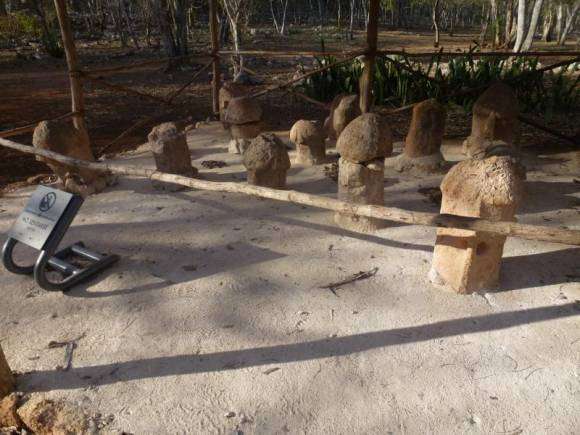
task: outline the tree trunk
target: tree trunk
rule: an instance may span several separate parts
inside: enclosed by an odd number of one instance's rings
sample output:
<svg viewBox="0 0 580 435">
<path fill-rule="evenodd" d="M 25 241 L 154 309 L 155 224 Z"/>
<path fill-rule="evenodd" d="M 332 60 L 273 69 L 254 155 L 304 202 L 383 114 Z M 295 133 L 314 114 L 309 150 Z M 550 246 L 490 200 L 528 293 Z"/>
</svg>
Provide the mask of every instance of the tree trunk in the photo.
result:
<svg viewBox="0 0 580 435">
<path fill-rule="evenodd" d="M 560 40 L 562 35 L 563 29 L 563 21 L 564 7 L 562 2 L 560 1 L 557 6 L 556 23 L 556 27 L 555 31 L 556 35 L 556 41 L 558 44 Z"/>
<path fill-rule="evenodd" d="M 513 51 L 516 52 L 520 52 L 521 48 L 524 41 L 526 20 L 526 5 L 525 0 L 518 0 L 518 8 L 517 23 L 516 40 Z"/>
<path fill-rule="evenodd" d="M 439 8 L 440 0 L 435 0 L 432 10 L 432 19 L 434 30 L 434 47 L 439 47 L 440 38 L 439 25 Z"/>
<path fill-rule="evenodd" d="M 543 4 L 543 0 L 535 0 L 534 6 L 532 11 L 532 15 L 527 35 L 522 46 L 522 51 L 527 51 L 531 48 L 533 41 L 534 36 L 536 32 L 540 14 Z"/>
<path fill-rule="evenodd" d="M 492 27 L 492 45 L 495 49 L 500 43 L 500 25 L 498 17 L 498 7 L 497 0 L 490 0 L 490 11 Z"/>
<path fill-rule="evenodd" d="M 566 10 L 567 14 L 566 21 L 563 31 L 558 41 L 558 44 L 563 46 L 571 29 L 575 19 L 577 13 L 580 6 L 580 1 L 576 0 L 576 3 L 570 9 L 570 5 L 566 5 Z"/>
<path fill-rule="evenodd" d="M 3 353 L 1 345 L 0 346 L 0 400 L 4 397 L 11 393 L 15 388 L 15 381 L 12 373 Z"/>
<path fill-rule="evenodd" d="M 355 10 L 355 0 L 351 0 L 350 5 L 350 17 L 349 30 L 349 34 L 350 40 L 354 40 L 354 30 Z"/>
<path fill-rule="evenodd" d="M 542 41 L 546 42 L 550 42 L 552 39 L 552 32 L 554 24 L 554 13 L 553 9 L 552 4 L 548 2 L 545 13 L 544 18 L 542 32 Z"/>
<path fill-rule="evenodd" d="M 504 45 L 507 49 L 511 42 L 512 35 L 513 19 L 513 12 L 514 0 L 506 0 L 506 16 L 504 34 Z"/>
</svg>

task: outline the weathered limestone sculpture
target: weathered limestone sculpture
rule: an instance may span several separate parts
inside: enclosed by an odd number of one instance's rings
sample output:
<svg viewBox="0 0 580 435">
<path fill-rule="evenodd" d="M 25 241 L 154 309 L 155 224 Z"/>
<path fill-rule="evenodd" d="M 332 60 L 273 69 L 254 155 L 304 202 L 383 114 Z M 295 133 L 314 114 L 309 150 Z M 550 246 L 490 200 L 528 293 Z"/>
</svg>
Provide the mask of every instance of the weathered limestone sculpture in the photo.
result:
<svg viewBox="0 0 580 435">
<path fill-rule="evenodd" d="M 9 394 L 13 391 L 15 387 L 15 383 L 13 375 L 7 362 L 1 346 L 0 347 L 0 400 Z"/>
<path fill-rule="evenodd" d="M 326 162 L 326 149 L 323 134 L 318 124 L 314 121 L 300 120 L 295 123 L 290 132 L 290 141 L 296 145 L 297 154 L 296 155 L 296 163 L 310 166 L 321 164 Z"/>
<path fill-rule="evenodd" d="M 342 132 L 337 142 L 337 149 L 340 154 L 338 182 L 338 199 L 359 204 L 373 204 L 380 205 L 384 204 L 384 158 L 392 153 L 392 137 L 390 129 L 385 119 L 378 114 L 368 113 L 360 116 L 351 122 Z M 384 226 L 383 221 L 366 217 L 344 214 L 336 212 L 334 221 L 341 227 L 355 231 L 372 232 Z"/>
<path fill-rule="evenodd" d="M 243 154 L 250 141 L 261 133 L 262 129 L 262 108 L 256 100 L 246 97 L 239 97 L 231 100 L 226 110 L 224 120 L 229 126 L 232 139 L 229 145 L 229 152 L 236 154 Z"/>
<path fill-rule="evenodd" d="M 336 141 L 344 129 L 349 123 L 361 114 L 359 104 L 359 99 L 358 95 L 351 95 L 339 94 L 333 101 L 331 105 L 329 117 L 325 121 L 324 126 L 324 130 L 328 138 Z"/>
<path fill-rule="evenodd" d="M 470 159 L 457 164 L 451 169 L 442 182 L 442 200 L 441 213 L 499 221 L 515 221 L 515 213 L 523 194 L 523 183 L 520 168 L 513 158 L 505 156 L 493 156 L 482 160 Z M 459 293 L 469 293 L 492 289 L 498 286 L 505 236 L 488 233 L 457 229 L 439 228 L 437 234 L 430 277 L 433 283 Z"/>
<path fill-rule="evenodd" d="M 33 147 L 44 149 L 82 160 L 94 161 L 95 159 L 91 149 L 88 135 L 85 130 L 77 129 L 71 122 L 64 120 L 58 121 L 42 121 L 35 129 L 33 135 Z M 37 157 L 38 161 L 45 162 L 58 177 L 63 186 L 64 190 L 84 196 L 100 192 L 107 186 L 107 176 L 89 169 L 76 168 L 42 157 Z"/>
<path fill-rule="evenodd" d="M 443 158 L 440 150 L 445 130 L 446 112 L 444 107 L 433 99 L 418 103 L 413 109 L 412 119 L 409 131 L 406 137 L 404 150 L 402 154 L 396 158 L 395 169 L 399 171 L 422 173 L 437 172 L 441 167 Z"/>
<path fill-rule="evenodd" d="M 175 123 L 167 122 L 154 127 L 148 136 L 149 145 L 155 160 L 157 171 L 189 177 L 195 177 L 198 172 L 196 168 L 192 166 L 190 152 L 187 143 L 185 133 L 179 130 Z M 152 180 L 153 186 L 157 189 L 171 191 L 178 191 L 183 189 L 183 186 Z"/>
<path fill-rule="evenodd" d="M 219 92 L 219 101 L 220 119 L 223 121 L 225 117 L 225 113 L 229 104 L 232 99 L 244 96 L 246 87 L 242 85 L 235 83 L 231 81 L 227 81 L 223 83 L 223 84 Z"/>
<path fill-rule="evenodd" d="M 243 163 L 248 172 L 248 183 L 254 185 L 282 189 L 286 187 L 286 178 L 287 172 L 291 165 L 287 150 L 285 145 L 276 135 L 268 133 L 269 134 L 261 134 L 251 141 L 243 155 Z"/>
<path fill-rule="evenodd" d="M 490 86 L 476 101 L 473 108 L 472 128 L 471 135 L 463 142 L 463 151 L 465 155 L 472 156 L 484 152 L 490 141 L 495 141 L 500 140 L 517 149 L 518 144 L 519 126 L 519 122 L 518 118 L 519 114 L 518 102 L 515 94 L 511 88 L 505 84 L 499 82 Z"/>
</svg>

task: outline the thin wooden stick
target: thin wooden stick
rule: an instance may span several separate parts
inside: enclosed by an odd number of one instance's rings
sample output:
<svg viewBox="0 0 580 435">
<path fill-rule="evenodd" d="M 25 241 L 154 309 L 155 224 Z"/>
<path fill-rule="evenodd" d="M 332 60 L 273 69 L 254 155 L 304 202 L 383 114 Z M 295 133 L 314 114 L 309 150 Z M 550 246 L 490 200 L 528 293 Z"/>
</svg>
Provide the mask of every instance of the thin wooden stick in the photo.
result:
<svg viewBox="0 0 580 435">
<path fill-rule="evenodd" d="M 171 60 L 175 61 L 178 60 L 199 58 L 200 59 L 212 57 L 212 53 L 201 52 L 193 53 L 193 54 L 176 57 L 167 57 L 140 62 L 132 63 L 128 65 L 122 65 L 115 67 L 91 69 L 87 68 L 83 69 L 82 72 L 88 75 L 104 75 L 118 73 L 149 66 L 162 65 L 167 63 Z"/>
<path fill-rule="evenodd" d="M 220 67 L 219 48 L 219 43 L 217 11 L 217 7 L 216 0 L 209 0 L 209 19 L 211 40 L 213 60 L 212 59 L 213 64 L 212 95 L 212 108 L 215 116 L 219 116 L 219 91 L 221 86 Z"/>
<path fill-rule="evenodd" d="M 363 53 L 360 52 L 350 57 L 333 63 L 315 70 L 311 71 L 289 81 L 279 84 L 277 84 L 259 92 L 252 94 L 247 97 L 251 98 L 257 98 L 265 95 L 269 93 L 286 87 L 303 80 L 309 77 L 320 73 L 337 66 L 351 61 Z"/>
<path fill-rule="evenodd" d="M 37 126 L 41 122 L 46 120 L 44 119 L 34 122 L 30 123 L 24 126 L 18 127 L 10 130 L 0 131 L 0 138 L 3 138 L 17 136 L 21 134 L 32 132 Z M 70 112 L 48 120 L 46 121 L 56 121 L 66 119 L 75 116 L 75 112 Z"/>
<path fill-rule="evenodd" d="M 238 183 L 216 182 L 163 173 L 151 169 L 101 162 L 91 162 L 72 158 L 46 150 L 35 148 L 0 138 L 0 145 L 26 153 L 38 155 L 71 166 L 122 175 L 142 177 L 202 190 L 246 194 L 281 201 L 316 207 L 342 213 L 423 226 L 453 228 L 487 232 L 526 239 L 580 246 L 580 230 L 522 224 L 513 222 L 495 221 L 450 215 L 408 211 L 397 208 L 374 205 L 362 205 L 290 190 L 280 190 Z"/>
<path fill-rule="evenodd" d="M 139 97 L 150 99 L 154 101 L 159 102 L 165 104 L 169 103 L 165 99 L 146 93 L 141 92 L 125 86 L 121 85 L 114 84 L 102 79 L 89 75 L 83 74 L 83 76 L 89 81 L 94 82 L 102 86 L 115 91 L 120 92 Z"/>
<path fill-rule="evenodd" d="M 297 90 L 289 87 L 288 91 L 294 95 L 306 101 L 323 109 L 329 109 L 330 105 L 329 103 L 325 103 L 312 98 Z M 245 66 L 242 66 L 241 69 L 256 77 L 263 78 L 260 74 L 253 70 Z M 283 83 L 280 81 L 275 81 L 275 83 Z"/>
<path fill-rule="evenodd" d="M 71 112 L 75 114 L 73 118 L 73 122 L 76 128 L 88 136 L 84 116 L 84 100 L 82 79 L 78 71 L 78 61 L 74 39 L 68 14 L 66 0 L 54 0 L 55 7 L 60 28 L 62 40 L 66 58 L 69 75 L 70 83 L 72 106 Z"/>
<path fill-rule="evenodd" d="M 532 51 L 515 53 L 507 51 L 489 51 L 491 52 L 465 51 L 454 52 L 439 50 L 441 51 L 410 52 L 403 50 L 380 50 L 376 53 L 381 56 L 388 55 L 399 55 L 409 57 L 426 57 L 439 55 L 442 57 L 461 57 L 465 56 L 480 57 L 547 57 L 580 56 L 580 51 Z"/>
<path fill-rule="evenodd" d="M 195 82 L 195 81 L 199 76 L 213 65 L 213 59 L 194 74 L 190 81 L 185 84 L 180 88 L 177 90 L 167 98 L 167 102 L 168 104 L 172 104 L 173 100 L 177 97 L 186 89 L 192 84 Z"/>
<path fill-rule="evenodd" d="M 366 113 L 370 111 L 372 103 L 372 99 L 373 81 L 375 69 L 375 62 L 377 50 L 378 24 L 378 18 L 380 5 L 379 0 L 370 0 L 368 12 L 367 37 L 367 49 L 363 61 L 363 71 L 359 81 L 360 95 L 360 108 L 362 113 Z"/>
</svg>

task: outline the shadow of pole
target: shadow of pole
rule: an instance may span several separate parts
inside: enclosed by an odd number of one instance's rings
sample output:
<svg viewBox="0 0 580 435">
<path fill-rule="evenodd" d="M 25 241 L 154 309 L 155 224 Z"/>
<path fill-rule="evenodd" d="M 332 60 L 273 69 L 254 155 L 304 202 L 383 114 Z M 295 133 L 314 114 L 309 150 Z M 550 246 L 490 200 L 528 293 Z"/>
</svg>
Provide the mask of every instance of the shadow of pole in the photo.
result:
<svg viewBox="0 0 580 435">
<path fill-rule="evenodd" d="M 29 373 L 19 377 L 19 384 L 28 391 L 49 391 L 55 389 L 72 389 L 111 384 L 133 380 L 200 373 L 216 372 L 267 365 L 274 363 L 282 364 L 348 355 L 391 346 L 422 342 L 459 335 L 501 330 L 521 325 L 571 317 L 580 315 L 580 302 L 568 304 L 443 321 L 431 324 L 358 334 L 349 336 L 257 348 L 219 352 L 199 355 L 180 355 L 154 358 L 77 368 L 65 372 L 53 370 Z"/>
</svg>

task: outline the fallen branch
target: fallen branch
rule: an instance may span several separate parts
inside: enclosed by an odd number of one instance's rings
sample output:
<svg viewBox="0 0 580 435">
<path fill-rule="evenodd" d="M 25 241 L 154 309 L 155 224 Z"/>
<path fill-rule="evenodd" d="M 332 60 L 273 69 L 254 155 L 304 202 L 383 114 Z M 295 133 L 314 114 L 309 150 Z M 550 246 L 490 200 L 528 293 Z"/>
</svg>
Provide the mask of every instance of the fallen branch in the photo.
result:
<svg viewBox="0 0 580 435">
<path fill-rule="evenodd" d="M 291 190 L 280 190 L 245 184 L 226 182 L 215 182 L 159 172 L 151 169 L 100 162 L 92 162 L 76 159 L 42 149 L 35 148 L 0 138 L 0 145 L 26 153 L 38 155 L 70 166 L 95 170 L 101 172 L 146 178 L 202 190 L 246 194 L 281 201 L 316 207 L 350 215 L 355 215 L 414 225 L 451 228 L 488 232 L 506 236 L 580 246 L 580 230 L 523 224 L 506 221 L 492 221 L 476 218 L 442 214 L 408 211 L 393 207 L 387 207 L 376 205 L 366 205 L 351 203 L 332 198 L 324 197 Z"/>
<path fill-rule="evenodd" d="M 378 272 L 378 268 L 376 267 L 368 271 L 361 271 L 344 280 L 326 285 L 319 287 L 322 289 L 328 289 L 337 296 L 336 290 L 344 285 L 352 283 L 361 280 L 370 278 L 374 276 Z"/>
</svg>

